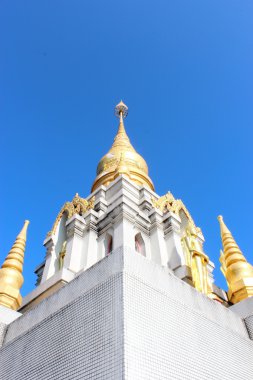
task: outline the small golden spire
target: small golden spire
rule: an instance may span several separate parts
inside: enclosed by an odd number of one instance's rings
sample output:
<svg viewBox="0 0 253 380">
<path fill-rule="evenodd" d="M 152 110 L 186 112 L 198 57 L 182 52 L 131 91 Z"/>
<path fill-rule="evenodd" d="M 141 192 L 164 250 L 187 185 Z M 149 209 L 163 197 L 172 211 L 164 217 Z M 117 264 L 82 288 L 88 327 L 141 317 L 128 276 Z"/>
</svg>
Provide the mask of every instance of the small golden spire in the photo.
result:
<svg viewBox="0 0 253 380">
<path fill-rule="evenodd" d="M 231 303 L 236 303 L 246 298 L 253 296 L 253 267 L 249 264 L 236 243 L 231 233 L 225 224 L 221 215 L 218 218 L 220 225 L 221 235 L 224 253 L 221 251 L 220 261 L 222 265 L 221 269 L 226 279 L 228 286 L 228 298 Z"/>
<path fill-rule="evenodd" d="M 100 186 L 103 185 L 108 186 L 119 174 L 124 174 L 128 176 L 128 178 L 139 185 L 145 185 L 154 191 L 154 187 L 152 181 L 148 175 L 148 168 L 144 159 L 136 152 L 129 139 L 126 133 L 124 125 L 124 119 L 128 113 L 128 107 L 121 101 L 115 108 L 115 114 L 119 119 L 119 127 L 112 146 L 108 153 L 101 159 L 97 167 L 97 176 L 92 187 L 92 192 Z M 124 166 L 124 169 L 122 173 L 119 172 Z"/>
<path fill-rule="evenodd" d="M 0 270 L 0 304 L 11 309 L 16 310 L 21 306 L 22 298 L 20 293 L 20 289 L 24 281 L 22 273 L 23 269 L 24 254 L 25 250 L 27 229 L 30 221 L 26 220 L 22 229 L 16 239 Z"/>
</svg>

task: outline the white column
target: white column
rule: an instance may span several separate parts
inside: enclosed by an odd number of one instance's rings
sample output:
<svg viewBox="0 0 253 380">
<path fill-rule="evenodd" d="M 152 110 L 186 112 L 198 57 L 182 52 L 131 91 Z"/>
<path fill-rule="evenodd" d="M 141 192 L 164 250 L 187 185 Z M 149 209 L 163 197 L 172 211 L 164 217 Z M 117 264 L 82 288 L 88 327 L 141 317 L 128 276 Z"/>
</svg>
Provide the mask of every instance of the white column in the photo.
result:
<svg viewBox="0 0 253 380">
<path fill-rule="evenodd" d="M 123 210 L 122 213 L 119 218 L 118 217 L 115 221 L 113 239 L 113 249 L 115 249 L 119 247 L 124 245 L 129 247 L 133 249 L 134 250 L 135 249 L 134 228 L 134 223 L 127 218 L 124 214 Z"/>
<path fill-rule="evenodd" d="M 81 263 L 84 245 L 83 235 L 85 228 L 85 222 L 83 217 L 77 214 L 75 214 L 72 218 L 68 220 L 66 225 L 67 231 L 67 238 L 66 255 L 64 259 L 64 267 L 76 273 L 81 269 Z"/>
<path fill-rule="evenodd" d="M 97 236 L 97 214 L 94 210 L 90 210 L 85 218 L 86 230 L 85 228 L 84 237 L 84 247 L 85 247 L 83 252 L 81 261 L 81 265 L 83 269 L 87 269 L 98 261 Z"/>
<path fill-rule="evenodd" d="M 151 259 L 155 262 L 163 266 L 168 266 L 168 258 L 164 237 L 162 212 L 159 210 L 154 208 L 150 211 L 149 216 L 151 224 L 150 231 L 151 254 Z"/>
<path fill-rule="evenodd" d="M 46 249 L 46 259 L 42 277 L 41 282 L 41 284 L 47 280 L 49 278 L 54 275 L 54 274 L 58 268 L 57 267 L 57 256 L 55 250 L 55 236 L 53 235 L 48 237 L 44 240 L 44 245 Z"/>
<path fill-rule="evenodd" d="M 186 261 L 181 242 L 181 234 L 180 229 L 181 221 L 179 217 L 175 214 L 168 211 L 164 216 L 165 236 L 166 245 L 168 254 L 168 259 L 169 267 L 172 269 L 178 268 L 179 266 L 186 265 Z"/>
</svg>

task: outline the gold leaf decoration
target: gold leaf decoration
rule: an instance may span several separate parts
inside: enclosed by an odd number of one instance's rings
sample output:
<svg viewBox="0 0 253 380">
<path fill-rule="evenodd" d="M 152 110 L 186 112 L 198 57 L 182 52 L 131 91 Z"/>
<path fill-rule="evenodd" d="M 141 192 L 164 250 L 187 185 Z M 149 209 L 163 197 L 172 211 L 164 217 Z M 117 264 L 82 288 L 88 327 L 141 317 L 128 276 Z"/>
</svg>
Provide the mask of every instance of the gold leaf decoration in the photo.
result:
<svg viewBox="0 0 253 380">
<path fill-rule="evenodd" d="M 87 211 L 91 209 L 94 209 L 95 197 L 93 197 L 88 201 L 85 199 L 80 197 L 78 193 L 76 193 L 76 194 L 71 202 L 66 202 L 61 209 L 53 225 L 52 229 L 48 232 L 47 236 L 51 236 L 55 234 L 58 225 L 64 213 L 67 215 L 67 219 L 71 218 L 74 214 L 78 214 L 81 215 L 85 213 Z"/>
<path fill-rule="evenodd" d="M 168 211 L 175 213 L 177 215 L 179 215 L 180 211 L 183 211 L 191 224 L 195 227 L 195 224 L 189 212 L 184 204 L 181 199 L 175 199 L 172 193 L 168 191 L 168 193 L 158 199 L 156 199 L 152 197 L 151 199 L 153 207 L 158 209 L 160 210 L 164 213 Z M 200 228 L 199 231 L 200 233 Z"/>
</svg>

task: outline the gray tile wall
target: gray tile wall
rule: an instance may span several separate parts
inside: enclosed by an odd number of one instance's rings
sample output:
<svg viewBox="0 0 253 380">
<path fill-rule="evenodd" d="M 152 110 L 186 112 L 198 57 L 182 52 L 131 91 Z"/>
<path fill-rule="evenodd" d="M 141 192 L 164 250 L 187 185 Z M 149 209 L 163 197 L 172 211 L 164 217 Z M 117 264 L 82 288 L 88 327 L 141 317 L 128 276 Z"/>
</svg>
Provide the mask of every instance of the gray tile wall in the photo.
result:
<svg viewBox="0 0 253 380">
<path fill-rule="evenodd" d="M 45 299 L 32 309 L 24 314 L 10 325 L 5 338 L 5 343 L 9 342 L 18 336 L 42 321 L 53 313 L 59 310 L 70 302 L 107 279 L 114 274 L 122 272 L 123 262 L 122 248 L 120 248 L 112 255 L 107 257 L 95 265 L 79 275 L 79 276 L 52 295 Z"/>
<path fill-rule="evenodd" d="M 122 274 L 117 274 L 89 291 L 27 331 L 2 348 L 0 352 L 0 380 L 22 380 L 95 379 L 111 380 L 111 379 L 123 379 L 123 356 L 122 297 Z"/>
<path fill-rule="evenodd" d="M 153 288 L 142 280 L 128 274 L 124 274 L 124 305 L 125 379 L 148 380 L 148 379 L 157 380 L 167 379 L 176 380 L 253 380 L 253 342 L 248 338 L 243 337 L 230 329 L 226 328 L 193 310 L 181 302 L 173 299 L 167 294 Z"/>
<path fill-rule="evenodd" d="M 201 294 L 166 270 L 125 247 L 120 249 L 85 272 L 63 288 L 9 325 L 3 347 L 0 351 L 0 380 L 96 379 L 111 380 L 129 379 L 134 380 L 154 380 L 159 379 L 186 380 L 253 380 L 253 343 L 249 338 L 248 332 L 252 334 L 253 324 L 249 318 L 247 329 L 241 317 L 230 310 Z"/>
<path fill-rule="evenodd" d="M 245 319 L 246 326 L 250 337 L 253 341 L 253 315 L 252 315 L 246 318 Z"/>
</svg>

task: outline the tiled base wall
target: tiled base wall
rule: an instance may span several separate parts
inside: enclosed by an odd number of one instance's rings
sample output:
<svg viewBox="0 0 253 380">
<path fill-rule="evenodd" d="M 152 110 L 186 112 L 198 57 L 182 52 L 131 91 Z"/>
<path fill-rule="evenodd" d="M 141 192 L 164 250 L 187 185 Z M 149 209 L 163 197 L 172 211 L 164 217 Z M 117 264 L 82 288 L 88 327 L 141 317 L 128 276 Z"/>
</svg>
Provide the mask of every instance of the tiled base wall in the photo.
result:
<svg viewBox="0 0 253 380">
<path fill-rule="evenodd" d="M 0 350 L 0 380 L 124 380 L 253 380 L 253 342 L 249 338 L 248 333 L 253 334 L 251 316 L 247 320 L 247 330 L 240 316 L 204 296 L 159 266 L 150 262 L 134 252 L 121 249 L 94 266 L 53 295 L 9 325 L 3 346 Z"/>
<path fill-rule="evenodd" d="M 131 380 L 135 379 L 142 380 L 170 380 L 253 380 L 253 341 L 219 325 L 204 316 L 194 311 L 182 303 L 169 298 L 167 294 L 155 290 L 138 278 L 124 274 L 125 344 L 125 378 Z"/>
<path fill-rule="evenodd" d="M 89 291 L 48 318 L 2 348 L 0 352 L 0 380 L 60 380 L 65 379 L 72 380 L 85 379 L 102 380 L 123 379 L 123 363 L 122 306 L 122 274 L 117 274 Z"/>
</svg>

